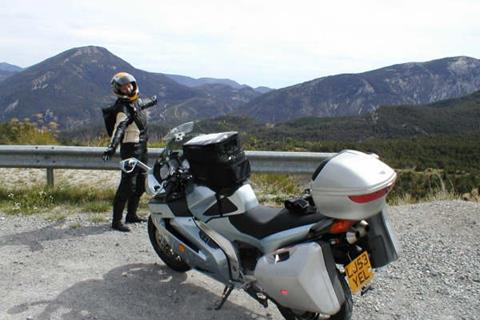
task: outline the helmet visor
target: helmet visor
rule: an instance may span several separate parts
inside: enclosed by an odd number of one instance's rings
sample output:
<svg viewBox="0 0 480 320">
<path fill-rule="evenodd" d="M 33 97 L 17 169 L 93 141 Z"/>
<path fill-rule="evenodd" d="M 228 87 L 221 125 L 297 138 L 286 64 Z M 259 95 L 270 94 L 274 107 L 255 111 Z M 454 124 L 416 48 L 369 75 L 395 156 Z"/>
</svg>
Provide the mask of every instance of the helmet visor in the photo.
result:
<svg viewBox="0 0 480 320">
<path fill-rule="evenodd" d="M 127 98 L 136 97 L 138 94 L 138 87 L 136 81 L 136 80 L 131 74 L 124 72 L 120 72 L 116 74 L 115 74 L 111 81 L 112 86 L 114 93 L 118 96 L 122 98 Z M 127 85 L 131 84 L 133 88 L 132 89 L 129 94 L 126 94 L 121 88 Z"/>
<path fill-rule="evenodd" d="M 118 87 L 122 86 L 129 83 L 136 82 L 136 80 L 131 74 L 123 72 L 119 73 L 118 73 L 113 77 L 112 82 L 112 84 L 114 84 Z"/>
</svg>

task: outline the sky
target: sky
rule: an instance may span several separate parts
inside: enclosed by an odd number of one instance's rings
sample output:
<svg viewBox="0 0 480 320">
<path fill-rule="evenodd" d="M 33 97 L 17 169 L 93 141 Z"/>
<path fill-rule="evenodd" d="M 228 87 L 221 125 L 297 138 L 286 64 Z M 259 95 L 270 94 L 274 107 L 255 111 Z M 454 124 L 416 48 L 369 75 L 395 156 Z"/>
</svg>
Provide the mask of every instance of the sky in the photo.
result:
<svg viewBox="0 0 480 320">
<path fill-rule="evenodd" d="M 228 78 L 252 86 L 264 86 L 279 88 L 333 74 L 362 72 L 394 64 L 415 61 L 426 61 L 446 57 L 463 55 L 480 58 L 480 0 L 361 0 L 313 0 L 284 1 L 280 0 L 178 0 L 136 1 L 86 0 L 79 1 L 27 0 L 0 0 L 0 61 L 27 67 L 73 47 L 96 45 L 104 47 L 136 67 L 147 71 L 178 74 L 194 77 Z"/>
</svg>

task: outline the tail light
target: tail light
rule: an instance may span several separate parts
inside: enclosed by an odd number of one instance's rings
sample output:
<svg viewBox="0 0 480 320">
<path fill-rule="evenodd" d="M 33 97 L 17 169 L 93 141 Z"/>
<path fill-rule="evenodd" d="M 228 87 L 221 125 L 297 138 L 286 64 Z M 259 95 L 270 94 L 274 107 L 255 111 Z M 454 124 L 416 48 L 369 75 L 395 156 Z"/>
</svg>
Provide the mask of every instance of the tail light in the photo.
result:
<svg viewBox="0 0 480 320">
<path fill-rule="evenodd" d="M 285 296 L 289 294 L 289 291 L 286 289 L 281 289 L 280 292 L 281 295 Z"/>
<path fill-rule="evenodd" d="M 382 189 L 369 194 L 357 195 L 348 196 L 350 200 L 351 200 L 356 203 L 360 203 L 361 204 L 373 201 L 383 197 L 384 196 L 389 193 L 389 191 L 393 188 L 393 184 L 390 185 Z"/>
<path fill-rule="evenodd" d="M 330 232 L 334 234 L 343 233 L 347 232 L 350 228 L 350 227 L 356 223 L 358 222 L 354 220 L 336 220 L 330 227 Z"/>
</svg>

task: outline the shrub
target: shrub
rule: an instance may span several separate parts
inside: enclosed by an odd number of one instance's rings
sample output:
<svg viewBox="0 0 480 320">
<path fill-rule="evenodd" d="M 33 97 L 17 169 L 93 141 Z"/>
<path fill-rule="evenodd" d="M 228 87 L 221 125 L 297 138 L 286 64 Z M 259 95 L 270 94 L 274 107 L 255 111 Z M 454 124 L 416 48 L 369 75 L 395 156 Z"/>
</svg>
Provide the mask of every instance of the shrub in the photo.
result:
<svg viewBox="0 0 480 320">
<path fill-rule="evenodd" d="M 47 126 L 37 127 L 37 125 L 28 121 L 19 121 L 14 119 L 9 122 L 0 124 L 0 144 L 58 144 L 56 137 L 56 123 L 53 122 L 48 124 Z"/>
</svg>

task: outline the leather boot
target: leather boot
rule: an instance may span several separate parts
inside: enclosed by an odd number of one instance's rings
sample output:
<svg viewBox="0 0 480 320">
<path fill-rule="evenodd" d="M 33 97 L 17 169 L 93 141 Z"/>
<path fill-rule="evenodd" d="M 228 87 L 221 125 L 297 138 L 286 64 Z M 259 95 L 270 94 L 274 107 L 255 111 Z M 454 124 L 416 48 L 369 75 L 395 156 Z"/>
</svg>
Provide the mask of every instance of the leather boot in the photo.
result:
<svg viewBox="0 0 480 320">
<path fill-rule="evenodd" d="M 125 220 L 127 224 L 130 223 L 140 223 L 145 222 L 148 220 L 142 218 L 137 215 L 137 210 L 140 198 L 140 197 L 134 195 L 129 198 L 128 203 L 126 219 Z"/>
<path fill-rule="evenodd" d="M 112 229 L 117 230 L 123 232 L 130 232 L 130 228 L 122 223 L 121 221 L 116 221 L 118 222 L 112 222 Z"/>
<path fill-rule="evenodd" d="M 117 193 L 114 200 L 113 207 L 112 228 L 112 229 L 124 232 L 129 232 L 130 230 L 129 228 L 122 223 L 123 212 L 126 202 L 127 201 L 123 198 L 118 196 L 120 192 L 117 192 Z"/>
</svg>

